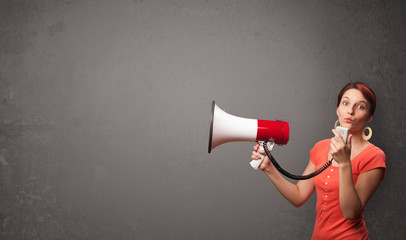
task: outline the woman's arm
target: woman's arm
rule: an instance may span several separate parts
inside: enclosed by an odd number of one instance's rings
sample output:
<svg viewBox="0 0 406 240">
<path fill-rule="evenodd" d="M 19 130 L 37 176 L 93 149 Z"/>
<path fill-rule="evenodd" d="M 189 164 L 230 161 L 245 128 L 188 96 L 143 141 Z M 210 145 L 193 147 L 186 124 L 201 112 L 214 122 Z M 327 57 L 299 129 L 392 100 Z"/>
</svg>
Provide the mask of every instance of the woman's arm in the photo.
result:
<svg viewBox="0 0 406 240">
<path fill-rule="evenodd" d="M 265 156 L 264 159 L 259 168 L 264 172 L 275 186 L 280 193 L 292 204 L 296 207 L 299 207 L 305 203 L 314 191 L 314 183 L 313 179 L 305 180 L 301 180 L 294 184 L 290 182 L 283 178 L 277 170 L 272 164 L 267 156 Z M 310 160 L 309 163 L 305 170 L 303 174 L 308 174 L 316 170 L 315 166 Z M 252 157 L 254 159 L 259 159 L 260 157 L 258 153 L 257 154 L 258 145 L 255 145 Z M 265 152 L 260 152 L 261 154 L 265 154 Z"/>
<path fill-rule="evenodd" d="M 346 219 L 355 219 L 361 214 L 365 207 L 368 201 L 372 196 L 377 189 L 380 183 L 383 178 L 384 170 L 379 168 L 370 170 L 359 175 L 356 185 L 354 187 L 353 181 L 351 165 L 345 164 L 340 164 L 340 172 L 339 183 L 340 181 L 339 196 L 340 206 L 343 214 Z"/>
<path fill-rule="evenodd" d="M 339 178 L 339 196 L 340 206 L 343 214 L 346 219 L 353 219 L 358 217 L 364 209 L 366 204 L 378 187 L 383 178 L 384 170 L 377 168 L 363 173 L 359 175 L 356 185 L 354 185 L 352 171 L 350 155 L 351 153 L 351 141 L 352 135 L 348 135 L 347 143 L 345 143 L 340 135 L 334 130 L 332 131 L 335 135 L 330 145 L 331 149 L 330 150 L 334 160 L 338 162 L 340 171 Z"/>
</svg>

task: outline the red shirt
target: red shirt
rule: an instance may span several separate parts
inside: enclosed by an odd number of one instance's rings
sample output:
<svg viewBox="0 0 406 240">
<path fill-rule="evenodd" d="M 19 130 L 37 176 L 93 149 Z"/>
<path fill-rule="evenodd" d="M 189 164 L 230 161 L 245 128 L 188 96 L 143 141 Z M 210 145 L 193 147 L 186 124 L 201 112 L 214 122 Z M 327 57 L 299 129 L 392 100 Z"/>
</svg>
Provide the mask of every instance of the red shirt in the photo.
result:
<svg viewBox="0 0 406 240">
<path fill-rule="evenodd" d="M 345 219 L 341 210 L 339 200 L 339 167 L 331 166 L 314 178 L 314 182 L 317 194 L 316 213 L 316 219 L 313 233 L 312 240 L 341 239 L 355 239 L 359 240 L 369 239 L 367 230 L 362 213 L 357 219 L 349 220 Z M 382 168 L 386 171 L 386 158 L 384 152 L 373 144 L 369 144 L 364 150 L 351 160 L 354 185 L 357 181 L 358 176 L 362 173 L 377 168 Z M 316 167 L 318 169 L 328 161 L 328 154 L 330 147 L 331 139 L 327 139 L 319 142 L 310 150 L 310 159 Z"/>
</svg>

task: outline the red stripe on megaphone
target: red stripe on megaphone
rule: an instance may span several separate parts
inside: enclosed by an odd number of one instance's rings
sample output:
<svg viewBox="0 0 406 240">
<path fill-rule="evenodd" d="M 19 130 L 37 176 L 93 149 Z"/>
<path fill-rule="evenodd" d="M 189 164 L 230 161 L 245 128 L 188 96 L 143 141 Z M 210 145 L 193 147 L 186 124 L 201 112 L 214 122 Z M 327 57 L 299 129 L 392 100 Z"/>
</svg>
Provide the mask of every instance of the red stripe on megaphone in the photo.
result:
<svg viewBox="0 0 406 240">
<path fill-rule="evenodd" d="M 257 137 L 256 141 L 263 141 L 273 139 L 273 140 L 276 144 L 283 145 L 287 144 L 287 143 L 289 139 L 289 123 L 287 122 L 282 121 L 260 120 L 258 119 Z"/>
</svg>

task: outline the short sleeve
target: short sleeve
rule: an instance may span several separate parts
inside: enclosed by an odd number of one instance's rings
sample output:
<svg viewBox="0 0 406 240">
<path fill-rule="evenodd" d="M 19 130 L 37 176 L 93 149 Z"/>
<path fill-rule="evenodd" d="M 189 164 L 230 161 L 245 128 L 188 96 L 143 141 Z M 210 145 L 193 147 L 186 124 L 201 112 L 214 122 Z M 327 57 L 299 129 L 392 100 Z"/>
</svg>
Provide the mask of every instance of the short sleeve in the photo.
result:
<svg viewBox="0 0 406 240">
<path fill-rule="evenodd" d="M 369 160 L 365 161 L 362 161 L 361 165 L 360 166 L 360 173 L 366 172 L 372 170 L 372 169 L 381 168 L 384 170 L 384 174 L 385 176 L 386 168 L 386 156 L 384 152 L 381 149 L 377 148 L 376 149 L 368 154 L 367 159 Z"/>
<path fill-rule="evenodd" d="M 309 151 L 310 155 L 310 159 L 315 166 L 317 166 L 320 161 L 322 160 L 324 164 L 329 148 L 329 147 L 331 140 L 329 139 L 324 139 L 326 140 L 322 140 L 316 143 L 313 148 Z"/>
</svg>

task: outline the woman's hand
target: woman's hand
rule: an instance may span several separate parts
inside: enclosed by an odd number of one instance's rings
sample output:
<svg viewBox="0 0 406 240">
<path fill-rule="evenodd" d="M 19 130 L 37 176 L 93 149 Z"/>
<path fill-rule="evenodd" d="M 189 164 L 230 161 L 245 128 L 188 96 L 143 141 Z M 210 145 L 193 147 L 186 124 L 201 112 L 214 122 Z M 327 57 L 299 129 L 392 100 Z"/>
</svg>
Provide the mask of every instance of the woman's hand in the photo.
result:
<svg viewBox="0 0 406 240">
<path fill-rule="evenodd" d="M 270 160 L 266 154 L 264 150 L 260 150 L 258 153 L 259 146 L 258 142 L 253 148 L 254 150 L 251 157 L 254 161 L 255 160 L 261 159 L 261 155 L 263 155 L 265 156 L 262 162 L 259 167 L 259 169 L 261 169 L 263 171 L 269 170 L 269 167 L 271 167 L 271 163 Z"/>
<path fill-rule="evenodd" d="M 275 168 L 266 154 L 264 150 L 259 150 L 259 153 L 257 152 L 259 148 L 259 144 L 256 144 L 253 148 L 254 150 L 251 157 L 253 160 L 257 160 L 261 158 L 261 154 L 265 155 L 263 160 L 259 167 L 271 181 L 280 193 L 291 203 L 296 207 L 299 207 L 305 203 L 309 198 L 314 191 L 315 187 L 313 179 L 301 180 L 294 184 L 282 177 L 276 168 Z M 310 159 L 308 165 L 303 174 L 306 175 L 312 172 L 316 171 L 316 167 Z"/>
<path fill-rule="evenodd" d="M 347 139 L 347 143 L 345 143 L 343 139 L 339 133 L 334 129 L 332 131 L 335 136 L 331 140 L 330 148 L 330 152 L 332 156 L 337 163 L 341 165 L 344 164 L 351 164 L 351 142 L 352 134 L 349 134 L 348 138 Z"/>
</svg>

